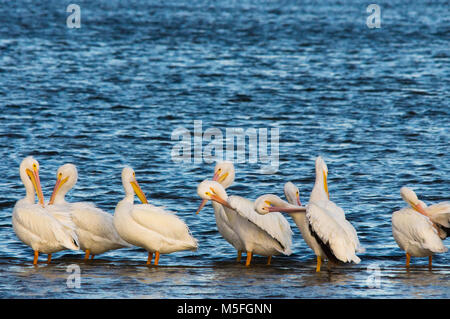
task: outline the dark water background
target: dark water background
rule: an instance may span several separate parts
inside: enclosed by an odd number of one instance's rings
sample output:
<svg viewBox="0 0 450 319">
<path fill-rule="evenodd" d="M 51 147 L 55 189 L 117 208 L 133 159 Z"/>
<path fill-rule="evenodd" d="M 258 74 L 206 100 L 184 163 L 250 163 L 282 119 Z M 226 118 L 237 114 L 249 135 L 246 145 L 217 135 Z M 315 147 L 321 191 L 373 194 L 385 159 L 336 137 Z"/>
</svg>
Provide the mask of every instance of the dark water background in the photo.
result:
<svg viewBox="0 0 450 319">
<path fill-rule="evenodd" d="M 448 199 L 449 177 L 450 19 L 448 1 L 380 1 L 381 29 L 369 29 L 366 25 L 368 3 L 361 1 L 243 1 L 76 1 L 81 8 L 81 29 L 68 29 L 66 23 L 68 2 L 0 1 L 0 298 L 301 298 L 449 298 L 449 253 L 435 255 L 433 271 L 427 269 L 427 258 L 413 258 L 411 270 L 404 270 L 405 257 L 391 236 L 391 213 L 404 205 L 399 194 L 400 186 L 409 185 L 428 204 Z M 236 163 L 236 182 L 227 192 L 254 199 L 265 193 L 282 194 L 284 182 L 292 181 L 299 186 L 302 201 L 306 203 L 314 182 L 314 158 L 320 153 L 328 164 L 330 197 L 345 210 L 366 250 L 359 265 L 343 265 L 315 274 L 315 258 L 292 221 L 294 252 L 290 257 L 273 257 L 272 266 L 265 266 L 266 259 L 256 256 L 250 269 L 235 262 L 235 251 L 217 232 L 211 204 L 198 215 L 194 214 L 200 200 L 196 193 L 197 183 L 212 175 L 213 164 L 173 162 L 171 133 L 180 125 L 193 132 L 194 120 L 202 120 L 203 129 L 218 128 L 225 134 L 226 128 L 278 128 L 280 133 L 279 169 L 274 175 L 259 174 L 260 163 Z M 83 253 L 67 251 L 54 254 L 51 265 L 32 266 L 32 250 L 17 239 L 10 224 L 13 204 L 25 194 L 18 173 L 20 160 L 30 154 L 40 162 L 42 187 L 47 201 L 52 191 L 57 167 L 69 161 L 78 165 L 79 181 L 68 197 L 69 201 L 91 201 L 112 214 L 123 193 L 119 174 L 125 163 L 135 168 L 140 183 L 151 202 L 177 211 L 199 242 L 199 251 L 162 255 L 159 267 L 145 267 L 146 253 L 139 249 L 124 249 L 102 254 L 93 262 L 82 262 Z M 67 288 L 67 267 L 73 263 L 81 267 L 81 288 Z M 379 287 L 371 288 L 371 269 L 378 269 Z"/>
</svg>

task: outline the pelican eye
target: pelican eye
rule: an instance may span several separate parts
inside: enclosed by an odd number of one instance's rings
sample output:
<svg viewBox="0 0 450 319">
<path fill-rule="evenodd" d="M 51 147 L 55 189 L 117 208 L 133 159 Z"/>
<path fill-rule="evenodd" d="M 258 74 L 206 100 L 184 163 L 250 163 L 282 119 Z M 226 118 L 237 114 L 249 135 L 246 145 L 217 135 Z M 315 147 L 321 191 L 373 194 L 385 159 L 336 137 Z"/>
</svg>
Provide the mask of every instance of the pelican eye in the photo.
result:
<svg viewBox="0 0 450 319">
<path fill-rule="evenodd" d="M 205 192 L 205 195 L 210 196 L 212 195 L 208 192 Z"/>
</svg>

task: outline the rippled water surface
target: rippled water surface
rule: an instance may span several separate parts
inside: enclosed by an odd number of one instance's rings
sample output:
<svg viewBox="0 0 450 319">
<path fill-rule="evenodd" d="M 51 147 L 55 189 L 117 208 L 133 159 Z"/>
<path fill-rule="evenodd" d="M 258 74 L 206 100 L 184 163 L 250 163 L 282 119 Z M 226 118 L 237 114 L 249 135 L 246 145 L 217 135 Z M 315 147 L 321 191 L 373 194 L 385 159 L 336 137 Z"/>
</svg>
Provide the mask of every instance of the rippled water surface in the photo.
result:
<svg viewBox="0 0 450 319">
<path fill-rule="evenodd" d="M 1 1 L 0 10 L 0 257 L 0 298 L 401 298 L 449 298 L 450 253 L 435 255 L 431 272 L 427 267 L 427 258 L 413 258 L 410 271 L 404 269 L 405 257 L 391 236 L 391 212 L 405 205 L 398 191 L 404 184 L 413 188 L 426 203 L 448 200 L 449 178 L 450 21 L 447 1 L 381 2 L 381 29 L 368 29 L 365 1 L 191 1 L 77 1 L 81 9 L 81 29 L 69 29 L 66 25 L 66 5 L 58 1 Z M 366 249 L 360 264 L 341 265 L 315 274 L 315 254 L 305 245 L 293 221 L 293 255 L 273 258 L 271 266 L 265 266 L 266 258 L 256 256 L 250 268 L 235 262 L 236 252 L 218 233 L 211 204 L 198 215 L 194 213 L 200 202 L 196 192 L 197 183 L 212 176 L 212 163 L 176 163 L 171 156 L 173 131 L 180 126 L 194 134 L 194 120 L 201 120 L 203 131 L 216 127 L 225 137 L 227 128 L 279 129 L 279 167 L 275 174 L 260 174 L 261 163 L 236 163 L 236 181 L 227 192 L 255 199 L 266 192 L 282 195 L 284 182 L 293 181 L 299 188 L 302 201 L 307 203 L 314 181 L 314 157 L 322 155 L 328 165 L 330 198 L 343 208 Z M 133 247 L 101 254 L 94 261 L 84 262 L 82 252 L 65 251 L 54 254 L 52 263 L 32 266 L 32 250 L 17 239 L 10 223 L 14 203 L 25 194 L 18 173 L 20 160 L 31 154 L 41 163 L 40 177 L 47 201 L 52 191 L 58 166 L 69 161 L 78 165 L 79 181 L 68 197 L 70 201 L 91 201 L 112 214 L 123 193 L 119 172 L 125 164 L 134 167 L 140 184 L 151 202 L 178 212 L 199 242 L 199 251 L 161 255 L 160 267 L 145 267 L 146 252 Z M 68 265 L 80 265 L 81 288 L 67 288 Z"/>
</svg>

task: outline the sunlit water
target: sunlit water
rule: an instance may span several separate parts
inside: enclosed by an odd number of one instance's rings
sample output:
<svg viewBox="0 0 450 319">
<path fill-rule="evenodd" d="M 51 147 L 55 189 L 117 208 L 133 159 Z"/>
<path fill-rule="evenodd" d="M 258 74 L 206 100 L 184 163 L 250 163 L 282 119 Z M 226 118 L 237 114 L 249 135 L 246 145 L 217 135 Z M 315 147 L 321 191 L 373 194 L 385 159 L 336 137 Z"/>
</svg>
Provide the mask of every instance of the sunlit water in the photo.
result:
<svg viewBox="0 0 450 319">
<path fill-rule="evenodd" d="M 66 4 L 54 0 L 39 4 L 31 1 L 3 2 L 0 6 L 0 234 L 0 298 L 405 298 L 449 298 L 449 253 L 435 255 L 431 272 L 427 267 L 427 258 L 412 258 L 412 268 L 406 272 L 404 255 L 391 236 L 391 213 L 405 205 L 399 195 L 400 186 L 409 185 L 426 203 L 448 200 L 449 180 L 449 45 L 450 24 L 447 1 L 419 2 L 411 6 L 400 1 L 378 3 L 382 11 L 381 29 L 369 29 L 366 25 L 366 2 L 254 1 L 215 2 L 198 1 L 156 2 L 134 1 L 77 1 L 81 8 L 81 29 L 69 29 L 66 25 Z M 266 258 L 255 256 L 251 268 L 235 262 L 236 252 L 218 233 L 210 203 L 199 215 L 194 215 L 200 201 L 196 193 L 197 183 L 213 175 L 213 163 L 176 163 L 171 156 L 173 130 L 182 126 L 194 134 L 194 120 L 202 120 L 202 129 L 218 128 L 225 137 L 227 128 L 278 128 L 280 135 L 278 172 L 269 175 L 259 173 L 262 163 L 236 163 L 236 182 L 227 192 L 254 199 L 267 192 L 282 195 L 284 182 L 293 181 L 299 188 L 302 202 L 307 203 L 314 181 L 314 158 L 321 153 L 328 165 L 330 198 L 343 208 L 366 249 L 360 264 L 342 264 L 315 274 L 315 256 L 302 239 L 294 223 L 290 221 L 294 233 L 293 255 L 273 258 L 271 267 L 266 265 Z M 124 165 L 134 166 L 139 181 L 151 203 L 177 211 L 199 242 L 199 251 L 161 255 L 160 267 L 145 267 L 146 252 L 136 248 L 117 250 L 96 257 L 95 261 L 83 262 L 83 252 L 55 252 L 52 263 L 32 266 L 32 250 L 17 239 L 10 223 L 14 203 L 25 195 L 18 173 L 20 160 L 30 154 L 40 162 L 43 188 L 47 201 L 52 191 L 58 166 L 69 161 L 78 165 L 79 182 L 67 198 L 71 201 L 91 201 L 112 214 L 123 193 L 119 174 Z M 80 265 L 80 288 L 68 287 L 70 265 Z"/>
</svg>

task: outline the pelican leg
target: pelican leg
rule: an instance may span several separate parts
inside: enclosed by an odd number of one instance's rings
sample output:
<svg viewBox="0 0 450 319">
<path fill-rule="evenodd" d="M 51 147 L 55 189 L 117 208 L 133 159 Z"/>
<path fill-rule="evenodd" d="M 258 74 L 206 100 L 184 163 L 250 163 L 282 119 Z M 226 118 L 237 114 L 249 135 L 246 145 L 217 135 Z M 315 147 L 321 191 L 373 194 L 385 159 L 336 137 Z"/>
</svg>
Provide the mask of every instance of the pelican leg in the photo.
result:
<svg viewBox="0 0 450 319">
<path fill-rule="evenodd" d="M 321 266 L 321 256 L 317 256 L 316 271 L 316 272 L 320 272 Z"/>
<path fill-rule="evenodd" d="M 410 264 L 411 255 L 408 253 L 406 253 L 406 267 L 409 268 Z"/>
<path fill-rule="evenodd" d="M 95 256 L 96 255 L 92 254 L 90 259 L 93 260 Z"/>
<path fill-rule="evenodd" d="M 38 261 L 39 252 L 38 251 L 34 251 L 34 256 L 33 265 L 36 265 Z"/>
<path fill-rule="evenodd" d="M 428 267 L 431 271 L 432 267 L 432 255 L 431 254 L 428 258 L 429 260 Z"/>
<path fill-rule="evenodd" d="M 155 253 L 155 260 L 154 265 L 157 266 L 159 261 L 160 254 L 157 250 Z"/>
<path fill-rule="evenodd" d="M 47 263 L 48 264 L 50 264 L 52 256 L 52 254 L 48 254 Z"/>
<path fill-rule="evenodd" d="M 89 259 L 90 251 L 89 249 L 86 249 L 86 251 L 85 255 L 84 260 L 88 260 Z"/>
<path fill-rule="evenodd" d="M 146 265 L 147 263 L 147 265 L 151 264 L 152 259 L 153 257 L 153 253 L 152 252 L 148 252 L 148 257 Z"/>
<path fill-rule="evenodd" d="M 240 251 L 238 251 L 237 262 L 240 262 L 241 260 L 242 255 L 242 251 L 238 250 Z"/>
<path fill-rule="evenodd" d="M 272 264 L 271 263 L 272 256 L 268 256 L 267 266 L 268 265 Z"/>
<path fill-rule="evenodd" d="M 252 252 L 248 251 L 247 252 L 246 262 L 245 266 L 249 266 L 252 258 Z"/>
</svg>

